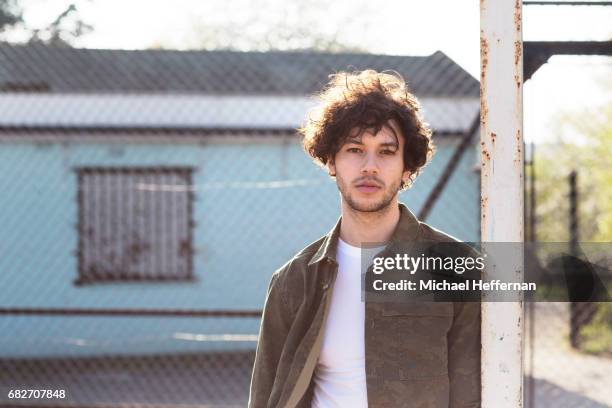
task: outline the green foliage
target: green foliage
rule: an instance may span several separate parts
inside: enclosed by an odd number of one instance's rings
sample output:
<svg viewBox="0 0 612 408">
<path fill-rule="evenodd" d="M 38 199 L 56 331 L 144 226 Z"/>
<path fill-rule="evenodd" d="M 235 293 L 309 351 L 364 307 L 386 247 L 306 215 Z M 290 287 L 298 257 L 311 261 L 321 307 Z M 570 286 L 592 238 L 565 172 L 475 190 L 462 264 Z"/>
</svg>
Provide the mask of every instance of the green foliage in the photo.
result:
<svg viewBox="0 0 612 408">
<path fill-rule="evenodd" d="M 581 329 L 580 336 L 580 346 L 583 351 L 590 353 L 612 357 L 612 303 L 599 303 L 597 311 L 592 321 Z"/>
<path fill-rule="evenodd" d="M 559 116 L 553 131 L 557 138 L 557 143 L 552 145 L 537 145 L 535 162 L 536 182 L 537 241 L 569 241 L 569 173 L 573 170 L 577 170 L 579 241 L 612 242 L 612 104 L 602 106 L 591 106 L 582 111 L 564 113 Z M 612 357 L 612 303 L 600 303 L 592 321 L 580 329 L 580 347 L 582 351 Z M 612 80 L 608 79 L 601 84 L 612 93 Z"/>
<path fill-rule="evenodd" d="M 539 241 L 569 241 L 569 188 L 568 175 L 574 169 L 578 174 L 579 241 L 612 241 L 612 106 L 591 107 L 589 111 L 567 114 L 560 117 L 557 126 L 558 142 L 554 145 L 537 145 L 536 149 L 535 168 L 537 184 L 536 202 L 537 232 Z"/>
</svg>

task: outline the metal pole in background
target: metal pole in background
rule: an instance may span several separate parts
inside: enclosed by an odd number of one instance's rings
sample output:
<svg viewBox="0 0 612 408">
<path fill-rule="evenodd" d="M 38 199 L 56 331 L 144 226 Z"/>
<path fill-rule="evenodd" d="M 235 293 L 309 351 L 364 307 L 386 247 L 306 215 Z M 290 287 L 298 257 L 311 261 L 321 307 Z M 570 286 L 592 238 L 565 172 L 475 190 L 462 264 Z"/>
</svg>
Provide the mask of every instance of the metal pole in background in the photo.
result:
<svg viewBox="0 0 612 408">
<path fill-rule="evenodd" d="M 578 200 L 577 177 L 577 171 L 573 169 L 569 175 L 569 199 L 570 203 L 569 216 L 569 235 L 570 251 L 571 255 L 577 257 L 578 255 L 578 242 L 579 238 L 578 233 Z M 574 302 L 570 302 L 570 344 L 576 350 L 579 346 L 580 318 L 583 303 Z"/>
<path fill-rule="evenodd" d="M 577 256 L 578 252 L 578 242 L 579 238 L 578 233 L 578 199 L 577 178 L 577 174 L 576 170 L 572 170 L 569 176 L 569 187 L 570 191 L 569 195 L 570 205 L 569 217 L 570 221 L 569 225 L 570 247 L 570 251 L 573 256 Z"/>
<path fill-rule="evenodd" d="M 522 108 L 523 67 L 522 54 L 522 1 L 480 0 L 481 34 L 480 38 L 481 58 L 481 236 L 484 245 L 488 242 L 524 242 L 524 202 Z M 489 302 L 484 295 L 482 307 L 482 408 L 515 408 L 523 406 L 523 306 L 522 297 L 510 302 Z M 519 256 L 513 261 L 487 268 L 484 278 L 515 282 L 523 282 L 523 257 Z"/>
<path fill-rule="evenodd" d="M 529 182 L 530 180 L 529 209 L 529 242 L 537 242 L 537 235 L 536 202 L 536 176 L 535 158 L 536 146 L 534 142 L 531 142 L 530 163 L 530 175 Z"/>
</svg>

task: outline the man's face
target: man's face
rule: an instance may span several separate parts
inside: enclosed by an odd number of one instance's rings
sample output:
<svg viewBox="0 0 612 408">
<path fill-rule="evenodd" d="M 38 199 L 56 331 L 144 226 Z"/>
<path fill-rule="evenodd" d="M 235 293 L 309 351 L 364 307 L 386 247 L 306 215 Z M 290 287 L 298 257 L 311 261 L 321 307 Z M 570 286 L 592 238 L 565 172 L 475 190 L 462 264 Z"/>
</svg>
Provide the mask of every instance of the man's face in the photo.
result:
<svg viewBox="0 0 612 408">
<path fill-rule="evenodd" d="M 337 184 L 342 196 L 343 201 L 353 210 L 363 212 L 377 212 L 386 208 L 394 202 L 402 181 L 408 182 L 410 172 L 404 170 L 403 159 L 404 139 L 395 121 L 389 121 L 378 133 L 374 134 L 367 130 L 360 135 L 354 130 L 335 156 L 334 160 L 327 164 L 330 174 L 335 174 Z"/>
</svg>

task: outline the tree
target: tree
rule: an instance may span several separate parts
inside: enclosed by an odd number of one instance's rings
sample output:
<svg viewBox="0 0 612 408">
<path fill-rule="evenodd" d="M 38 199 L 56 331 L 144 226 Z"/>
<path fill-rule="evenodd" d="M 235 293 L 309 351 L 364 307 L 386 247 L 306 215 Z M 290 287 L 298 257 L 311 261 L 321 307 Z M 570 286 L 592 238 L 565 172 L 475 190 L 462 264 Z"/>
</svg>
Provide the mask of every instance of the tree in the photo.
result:
<svg viewBox="0 0 612 408">
<path fill-rule="evenodd" d="M 22 12 L 20 8 L 15 0 L 0 0 L 0 34 L 9 29 L 18 23 L 22 22 Z"/>
<path fill-rule="evenodd" d="M 567 176 L 572 169 L 577 171 L 579 242 L 603 242 L 609 244 L 612 239 L 612 105 L 608 104 L 601 106 L 593 106 L 578 112 L 566 112 L 559 115 L 554 131 L 557 136 L 558 144 L 545 146 L 538 145 L 536 152 L 537 202 L 537 237 L 540 242 L 560 242 L 569 240 L 569 192 Z M 581 350 L 600 355 L 612 356 L 612 303 L 602 302 L 596 304 L 592 320 L 584 322 L 579 331 L 579 346 Z M 608 251 L 603 250 L 596 254 L 590 254 L 589 260 L 612 271 L 612 259 Z M 602 88 L 612 92 L 612 79 L 604 78 Z M 580 305 L 582 311 L 589 310 L 590 306 L 586 303 Z M 603 281 L 609 282 L 609 276 L 602 276 Z"/>
<path fill-rule="evenodd" d="M 263 51 L 280 50 L 287 51 L 308 50 L 337 52 L 344 51 L 363 52 L 362 41 L 367 35 L 372 19 L 363 16 L 371 16 L 373 4 L 363 1 L 351 2 L 349 7 L 321 0 L 300 1 L 264 0 L 256 2 L 245 0 L 227 0 L 202 3 L 202 7 L 206 7 L 204 15 L 193 21 L 191 37 L 181 43 L 180 47 L 211 50 Z M 156 47 L 175 47 L 179 44 L 171 44 L 167 41 L 158 41 Z"/>
<path fill-rule="evenodd" d="M 69 4 L 65 9 L 46 26 L 42 28 L 34 28 L 27 26 L 23 18 L 23 8 L 18 0 L 0 0 L 0 40 L 7 40 L 9 34 L 19 31 L 26 34 L 20 39 L 27 43 L 40 43 L 58 46 L 70 46 L 75 39 L 92 31 L 93 27 L 83 21 L 79 14 L 77 7 L 74 3 Z"/>
<path fill-rule="evenodd" d="M 538 241 L 559 241 L 569 239 L 568 230 L 569 193 L 567 177 L 572 170 L 578 171 L 579 215 L 579 240 L 584 241 L 598 241 L 607 242 L 612 241 L 612 107 L 612 106 L 612 105 L 592 106 L 580 112 L 566 112 L 559 115 L 554 131 L 557 136 L 557 143 L 553 145 L 538 145 L 536 149 L 537 205 L 537 225 Z M 601 84 L 612 92 L 612 80 Z"/>
<path fill-rule="evenodd" d="M 71 4 L 46 27 L 42 29 L 36 29 L 32 30 L 32 34 L 29 43 L 43 43 L 56 46 L 71 46 L 73 40 L 92 31 L 93 27 L 82 20 L 79 15 L 77 8 L 75 4 Z"/>
</svg>

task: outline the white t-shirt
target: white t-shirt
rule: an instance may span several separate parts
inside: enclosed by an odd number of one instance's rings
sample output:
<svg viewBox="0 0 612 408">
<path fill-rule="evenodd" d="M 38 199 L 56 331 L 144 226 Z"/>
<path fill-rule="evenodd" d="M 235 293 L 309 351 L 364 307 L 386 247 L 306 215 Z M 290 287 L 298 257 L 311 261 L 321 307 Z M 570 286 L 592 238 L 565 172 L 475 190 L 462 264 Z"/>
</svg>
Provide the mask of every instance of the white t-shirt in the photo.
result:
<svg viewBox="0 0 612 408">
<path fill-rule="evenodd" d="M 364 335 L 365 304 L 361 299 L 361 249 L 350 245 L 339 239 L 337 252 L 338 274 L 333 289 L 329 311 L 325 325 L 321 351 L 314 374 L 315 383 L 312 404 L 312 408 L 359 408 L 368 406 L 366 383 Z"/>
</svg>

